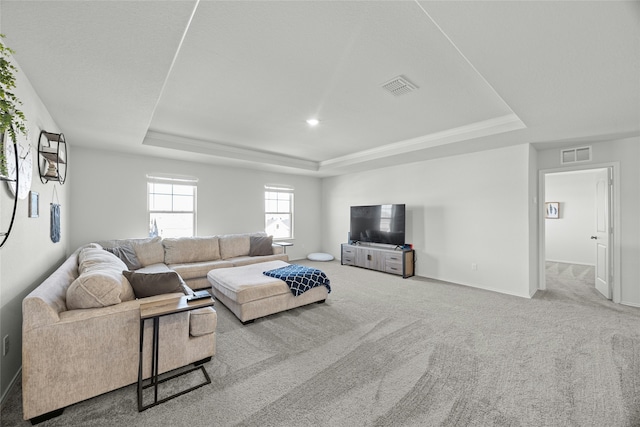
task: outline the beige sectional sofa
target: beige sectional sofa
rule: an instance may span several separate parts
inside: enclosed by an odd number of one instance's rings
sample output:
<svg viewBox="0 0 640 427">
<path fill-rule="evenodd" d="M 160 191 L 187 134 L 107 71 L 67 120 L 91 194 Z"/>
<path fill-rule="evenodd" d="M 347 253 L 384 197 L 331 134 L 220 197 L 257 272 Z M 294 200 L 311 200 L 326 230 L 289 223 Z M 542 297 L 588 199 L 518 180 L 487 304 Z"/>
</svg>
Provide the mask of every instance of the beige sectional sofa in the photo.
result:
<svg viewBox="0 0 640 427">
<path fill-rule="evenodd" d="M 129 244 L 135 249 L 142 267 L 146 267 L 156 264 L 164 264 L 178 273 L 189 287 L 194 290 L 205 289 L 210 289 L 211 285 L 207 279 L 208 272 L 214 269 L 234 267 L 276 260 L 288 261 L 288 257 L 284 252 L 284 247 L 272 243 L 272 239 L 264 233 L 230 234 L 205 237 L 171 238 L 153 238 L 99 241 L 104 248 L 111 248 Z M 260 242 L 253 245 L 252 242 Z"/>
<path fill-rule="evenodd" d="M 135 299 L 135 289 L 121 272 L 125 270 L 148 273 L 178 272 L 184 281 L 180 289 L 187 293 L 193 289 L 210 288 L 207 276 L 209 270 L 272 260 L 288 260 L 281 247 L 271 243 L 264 233 L 172 239 L 149 238 L 102 241 L 79 248 L 52 274 L 23 300 L 22 394 L 24 419 L 38 420 L 56 414 L 64 407 L 136 382 L 138 377 L 140 330 L 140 303 L 175 298 L 185 294 L 174 292 Z M 215 354 L 216 347 L 215 332 L 217 319 L 215 310 L 207 308 L 165 316 L 160 320 L 159 369 L 160 373 L 205 360 Z M 151 322 L 145 322 L 143 377 L 149 378 L 151 370 Z"/>
</svg>

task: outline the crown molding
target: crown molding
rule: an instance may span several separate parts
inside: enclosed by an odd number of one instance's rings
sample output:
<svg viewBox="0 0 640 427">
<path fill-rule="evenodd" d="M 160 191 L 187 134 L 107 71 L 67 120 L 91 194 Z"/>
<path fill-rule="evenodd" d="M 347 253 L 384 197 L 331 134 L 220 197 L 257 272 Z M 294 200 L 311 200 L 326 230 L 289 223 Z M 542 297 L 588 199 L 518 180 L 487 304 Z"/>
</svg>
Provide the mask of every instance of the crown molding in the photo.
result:
<svg viewBox="0 0 640 427">
<path fill-rule="evenodd" d="M 144 145 L 166 148 L 226 158 L 258 163 L 262 163 L 305 170 L 306 171 L 318 171 L 319 167 L 318 162 L 286 156 L 281 154 L 276 154 L 234 146 L 208 141 L 185 137 L 153 131 L 148 131 L 143 142 Z"/>
<path fill-rule="evenodd" d="M 453 143 L 502 133 L 525 128 L 527 127 L 516 114 L 509 114 L 503 116 L 454 128 L 431 134 L 398 142 L 320 162 L 320 171 L 352 166 L 357 164 L 392 156 L 425 150 L 435 147 Z"/>
<path fill-rule="evenodd" d="M 290 168 L 301 171 L 310 172 L 330 172 L 335 170 L 389 157 L 427 150 L 431 148 L 520 129 L 527 128 L 515 113 L 415 138 L 386 145 L 319 162 L 219 143 L 174 135 L 155 131 L 148 131 L 143 141 L 144 145 L 159 147 L 249 162 Z"/>
</svg>

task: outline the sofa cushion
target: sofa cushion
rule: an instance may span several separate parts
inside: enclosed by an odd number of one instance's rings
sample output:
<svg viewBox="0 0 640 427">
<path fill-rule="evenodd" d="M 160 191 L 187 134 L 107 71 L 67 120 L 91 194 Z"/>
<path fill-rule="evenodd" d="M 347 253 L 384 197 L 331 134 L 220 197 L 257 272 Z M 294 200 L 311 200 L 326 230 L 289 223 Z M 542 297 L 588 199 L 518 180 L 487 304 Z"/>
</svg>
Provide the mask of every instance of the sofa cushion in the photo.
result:
<svg viewBox="0 0 640 427">
<path fill-rule="evenodd" d="M 228 235 L 219 236 L 220 254 L 222 259 L 227 259 L 242 256 L 248 256 L 250 248 L 250 234 L 232 234 Z"/>
<path fill-rule="evenodd" d="M 202 277 L 190 279 L 185 279 L 185 284 L 189 287 L 195 291 L 200 290 L 209 290 L 211 289 L 211 285 L 206 276 Z"/>
<path fill-rule="evenodd" d="M 180 264 L 170 264 L 169 267 L 177 272 L 185 280 L 196 278 L 206 277 L 207 274 L 210 270 L 218 268 L 225 268 L 234 267 L 233 263 L 226 260 L 218 260 L 214 261 L 209 261 Z"/>
<path fill-rule="evenodd" d="M 67 290 L 66 303 L 68 309 L 79 309 L 103 307 L 134 299 L 135 295 L 127 279 L 122 275 L 122 271 L 126 269 L 126 265 L 116 256 L 98 247 L 87 247 L 80 251 L 78 257 L 78 267 L 79 277 L 74 280 Z"/>
<path fill-rule="evenodd" d="M 152 264 L 136 270 L 137 272 L 146 273 L 153 273 L 168 272 L 173 270 L 166 265 L 167 264 L 161 263 L 155 263 L 157 264 Z"/>
<path fill-rule="evenodd" d="M 210 237 L 195 237 L 167 238 L 163 239 L 162 243 L 164 247 L 164 262 L 167 264 L 174 264 L 207 261 L 212 261 L 220 259 L 220 253 L 217 235 Z"/>
<path fill-rule="evenodd" d="M 104 249 L 109 252 L 115 255 L 124 262 L 129 270 L 135 270 L 141 268 L 142 266 L 136 255 L 136 253 L 131 243 L 125 243 L 120 246 L 109 248 L 105 247 Z"/>
<path fill-rule="evenodd" d="M 287 262 L 289 259 L 287 254 L 272 254 L 274 255 L 256 256 L 252 256 L 238 257 L 227 260 L 235 267 L 247 265 L 279 260 Z"/>
<path fill-rule="evenodd" d="M 151 273 L 128 271 L 123 271 L 124 276 L 127 278 L 131 285 L 137 298 L 143 298 L 157 295 L 180 292 L 184 294 L 183 282 L 178 273 L 174 271 L 170 271 Z"/>
<path fill-rule="evenodd" d="M 290 289 L 284 281 L 263 275 L 263 272 L 277 268 L 288 266 L 287 262 L 279 261 L 272 261 L 261 263 L 226 269 L 219 269 L 210 271 L 207 276 L 213 288 L 239 304 L 243 304 L 248 302 L 283 294 L 291 294 Z"/>
<path fill-rule="evenodd" d="M 273 240 L 273 236 L 256 236 L 252 235 L 250 238 L 250 245 L 249 256 L 258 256 L 273 255 L 273 246 L 272 248 Z"/>
<path fill-rule="evenodd" d="M 143 268 L 151 264 L 164 263 L 164 247 L 162 243 L 162 239 L 159 237 L 154 237 L 152 238 L 131 240 L 131 243 L 135 251 L 137 257 Z"/>
<path fill-rule="evenodd" d="M 195 337 L 210 334 L 215 332 L 217 325 L 217 312 L 211 307 L 200 308 L 189 312 L 190 318 L 189 325 L 190 335 Z"/>
</svg>

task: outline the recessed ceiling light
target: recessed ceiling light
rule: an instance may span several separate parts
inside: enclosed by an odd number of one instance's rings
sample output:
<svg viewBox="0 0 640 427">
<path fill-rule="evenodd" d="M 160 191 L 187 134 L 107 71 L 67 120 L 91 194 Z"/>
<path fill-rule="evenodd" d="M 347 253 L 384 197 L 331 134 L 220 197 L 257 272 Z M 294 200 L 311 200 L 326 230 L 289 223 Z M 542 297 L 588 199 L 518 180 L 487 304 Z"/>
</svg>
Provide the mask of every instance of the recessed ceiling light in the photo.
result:
<svg viewBox="0 0 640 427">
<path fill-rule="evenodd" d="M 311 126 L 315 126 L 319 124 L 319 120 L 317 119 L 309 119 L 305 121 Z"/>
</svg>

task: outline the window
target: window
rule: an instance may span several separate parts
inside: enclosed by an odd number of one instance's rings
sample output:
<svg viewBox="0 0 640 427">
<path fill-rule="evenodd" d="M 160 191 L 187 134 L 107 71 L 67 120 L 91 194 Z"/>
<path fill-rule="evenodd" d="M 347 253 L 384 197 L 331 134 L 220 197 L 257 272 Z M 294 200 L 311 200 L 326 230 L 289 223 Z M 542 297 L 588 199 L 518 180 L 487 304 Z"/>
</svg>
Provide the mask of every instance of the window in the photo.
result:
<svg viewBox="0 0 640 427">
<path fill-rule="evenodd" d="M 174 178 L 154 176 L 148 176 L 148 195 L 149 229 L 149 236 L 174 237 L 189 237 L 195 235 L 197 178 Z"/>
<path fill-rule="evenodd" d="M 265 230 L 268 235 L 272 235 L 276 239 L 289 239 L 293 238 L 293 188 L 280 186 L 267 186 L 265 188 Z"/>
</svg>

